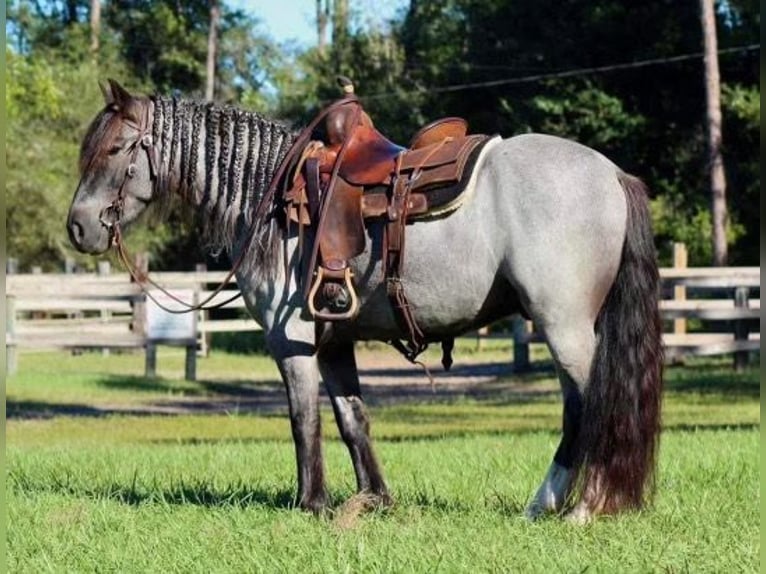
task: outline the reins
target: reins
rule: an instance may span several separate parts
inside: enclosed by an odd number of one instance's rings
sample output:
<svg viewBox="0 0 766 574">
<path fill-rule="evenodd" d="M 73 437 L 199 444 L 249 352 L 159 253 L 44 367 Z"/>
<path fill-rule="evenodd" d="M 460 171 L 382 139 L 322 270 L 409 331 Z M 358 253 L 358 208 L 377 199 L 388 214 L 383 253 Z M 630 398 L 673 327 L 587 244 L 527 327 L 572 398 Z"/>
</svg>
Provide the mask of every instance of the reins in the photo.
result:
<svg viewBox="0 0 766 574">
<path fill-rule="evenodd" d="M 120 260 L 134 281 L 149 299 L 166 312 L 177 314 L 218 309 L 234 301 L 243 295 L 240 291 L 224 301 L 211 305 L 209 303 L 227 287 L 243 263 L 253 243 L 257 227 L 267 214 L 268 209 L 273 205 L 274 194 L 292 161 L 302 150 L 308 142 L 315 128 L 330 112 L 345 105 L 358 104 L 358 99 L 351 94 L 343 99 L 333 102 L 321 110 L 318 114 L 300 133 L 281 162 L 279 167 L 269 186 L 257 206 L 255 215 L 247 231 L 247 239 L 231 269 L 218 287 L 200 302 L 193 305 L 184 301 L 150 278 L 148 273 L 139 272 L 132 263 L 124 243 L 120 223 L 125 201 L 124 190 L 129 179 L 135 177 L 137 168 L 136 161 L 141 148 L 146 150 L 154 194 L 159 178 L 159 167 L 157 163 L 157 150 L 150 132 L 150 116 L 153 106 L 148 106 L 140 125 L 126 122 L 138 131 L 138 136 L 130 146 L 131 158 L 123 179 L 112 203 L 99 213 L 99 222 L 110 232 L 110 240 L 117 253 Z M 157 300 L 148 289 L 147 285 L 152 286 L 182 306 L 182 309 L 171 309 Z"/>
</svg>

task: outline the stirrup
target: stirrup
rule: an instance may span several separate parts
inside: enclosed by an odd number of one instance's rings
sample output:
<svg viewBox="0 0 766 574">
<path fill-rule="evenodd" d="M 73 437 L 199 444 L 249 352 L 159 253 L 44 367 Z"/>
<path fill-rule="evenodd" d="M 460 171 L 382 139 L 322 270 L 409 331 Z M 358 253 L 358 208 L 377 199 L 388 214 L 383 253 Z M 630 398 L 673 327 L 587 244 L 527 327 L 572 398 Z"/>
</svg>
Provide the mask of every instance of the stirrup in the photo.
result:
<svg viewBox="0 0 766 574">
<path fill-rule="evenodd" d="M 327 321 L 334 321 L 347 320 L 353 318 L 358 311 L 359 305 L 357 296 L 351 280 L 352 276 L 350 268 L 346 267 L 344 271 L 343 279 L 351 300 L 348 309 L 345 311 L 337 313 L 317 310 L 314 304 L 314 300 L 318 291 L 324 280 L 324 268 L 320 265 L 318 268 L 317 274 L 308 296 L 308 306 L 310 314 L 316 319 Z"/>
</svg>

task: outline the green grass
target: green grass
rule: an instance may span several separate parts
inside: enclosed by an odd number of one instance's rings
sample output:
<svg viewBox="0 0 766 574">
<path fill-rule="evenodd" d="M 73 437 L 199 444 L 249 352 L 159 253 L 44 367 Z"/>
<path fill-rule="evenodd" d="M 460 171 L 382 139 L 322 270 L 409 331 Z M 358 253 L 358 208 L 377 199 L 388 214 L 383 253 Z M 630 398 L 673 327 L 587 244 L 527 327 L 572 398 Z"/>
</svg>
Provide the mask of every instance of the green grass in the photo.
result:
<svg viewBox="0 0 766 574">
<path fill-rule="evenodd" d="M 755 572 L 760 570 L 760 367 L 735 375 L 724 360 L 696 362 L 669 369 L 656 503 L 649 509 L 579 527 L 554 519 L 529 524 L 519 515 L 543 475 L 558 440 L 560 398 L 545 394 L 524 400 L 503 391 L 482 400 L 457 397 L 371 408 L 377 450 L 397 505 L 391 511 L 371 513 L 349 526 L 330 515 L 319 519 L 294 509 L 294 453 L 285 415 L 63 416 L 41 419 L 11 418 L 7 424 L 8 563 L 11 571 L 228 572 L 500 572 Z M 218 355 L 200 362 L 201 383 L 180 382 L 183 358 L 169 352 L 159 358 L 164 378 L 149 382 L 140 377 L 140 356 L 23 355 L 20 374 L 8 380 L 9 410 L 23 415 L 26 405 L 138 405 L 220 393 L 222 385 L 272 385 L 277 373 L 265 358 Z M 354 493 L 353 471 L 345 448 L 338 440 L 330 412 L 323 413 L 328 484 L 336 506 Z M 127 378 L 130 384 L 103 384 Z M 539 374 L 520 381 L 540 381 Z"/>
</svg>

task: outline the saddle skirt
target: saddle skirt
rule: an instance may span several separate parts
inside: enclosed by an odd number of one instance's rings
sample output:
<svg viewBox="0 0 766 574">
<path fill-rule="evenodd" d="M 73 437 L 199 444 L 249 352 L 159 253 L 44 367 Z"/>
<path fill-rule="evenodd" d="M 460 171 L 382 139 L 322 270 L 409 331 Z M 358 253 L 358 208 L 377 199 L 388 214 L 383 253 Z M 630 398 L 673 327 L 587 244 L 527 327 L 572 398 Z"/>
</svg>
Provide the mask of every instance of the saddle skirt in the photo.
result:
<svg viewBox="0 0 766 574">
<path fill-rule="evenodd" d="M 387 163 L 385 169 L 378 167 L 376 172 L 381 176 L 374 179 L 364 176 L 359 169 L 339 169 L 338 179 L 343 180 L 340 184 L 346 194 L 350 193 L 354 201 L 348 202 L 336 197 L 333 202 L 354 203 L 359 202 L 359 209 L 353 209 L 346 205 L 340 209 L 358 215 L 364 221 L 386 217 L 391 197 L 392 181 L 396 178 L 411 178 L 417 167 L 421 173 L 410 183 L 410 194 L 406 224 L 442 217 L 458 209 L 466 200 L 468 183 L 486 144 L 500 136 L 470 135 L 426 146 L 416 150 L 400 148 L 401 158 L 398 174 L 396 156 Z M 284 195 L 286 210 L 291 221 L 306 226 L 319 223 L 313 220 L 309 202 L 306 166 L 307 159 L 318 158 L 320 200 L 327 191 L 324 186 L 329 179 L 327 170 L 321 171 L 324 158 L 331 154 L 323 142 L 315 140 L 309 144 L 295 171 L 291 187 Z M 433 154 L 435 145 L 441 148 Z"/>
</svg>

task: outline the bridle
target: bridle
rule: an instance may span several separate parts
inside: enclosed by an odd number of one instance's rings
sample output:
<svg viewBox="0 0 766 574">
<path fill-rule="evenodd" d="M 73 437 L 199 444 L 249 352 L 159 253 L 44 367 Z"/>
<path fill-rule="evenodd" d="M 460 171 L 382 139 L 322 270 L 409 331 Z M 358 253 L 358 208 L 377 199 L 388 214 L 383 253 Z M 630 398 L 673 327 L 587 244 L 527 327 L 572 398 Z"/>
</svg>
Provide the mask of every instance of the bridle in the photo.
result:
<svg viewBox="0 0 766 574">
<path fill-rule="evenodd" d="M 153 103 L 143 116 L 140 125 L 123 119 L 123 123 L 137 131 L 137 137 L 129 144 L 130 160 L 114 200 L 99 213 L 99 222 L 110 234 L 110 244 L 118 244 L 120 237 L 120 221 L 124 210 L 125 196 L 124 191 L 128 181 L 136 176 L 138 155 L 142 148 L 146 151 L 150 172 L 150 178 L 152 182 L 154 193 L 158 179 L 157 152 L 153 141 L 153 137 L 149 132 L 149 117 Z"/>
<path fill-rule="evenodd" d="M 159 170 L 156 147 L 151 131 L 151 116 L 154 104 L 150 101 L 139 123 L 123 119 L 123 123 L 136 130 L 137 134 L 129 146 L 130 160 L 114 200 L 99 213 L 99 222 L 108 231 L 110 245 L 114 247 L 119 258 L 131 277 L 149 299 L 166 312 L 177 314 L 218 309 L 234 301 L 243 295 L 241 291 L 223 301 L 211 305 L 210 302 L 220 294 L 232 280 L 244 261 L 254 240 L 256 227 L 266 215 L 275 193 L 288 168 L 307 144 L 314 130 L 322 119 L 331 111 L 341 106 L 358 103 L 355 97 L 348 97 L 327 105 L 300 133 L 283 159 L 267 190 L 258 204 L 255 215 L 247 231 L 247 239 L 232 267 L 220 285 L 202 301 L 196 304 L 190 304 L 172 293 L 149 277 L 148 273 L 139 271 L 132 263 L 123 241 L 121 223 L 125 202 L 125 189 L 128 182 L 137 175 L 137 160 L 142 149 L 146 152 L 149 168 L 153 194 L 158 190 Z M 148 285 L 155 288 L 180 305 L 182 309 L 171 309 L 156 299 L 149 290 Z"/>
<path fill-rule="evenodd" d="M 150 118 L 154 104 L 150 101 L 139 123 L 123 119 L 123 123 L 136 130 L 137 134 L 128 147 L 130 160 L 114 200 L 99 213 L 99 221 L 109 234 L 109 244 L 115 248 L 119 258 L 135 283 L 139 285 L 144 294 L 163 310 L 170 313 L 181 314 L 198 311 L 218 309 L 241 297 L 241 291 L 223 301 L 212 305 L 208 305 L 230 282 L 242 262 L 241 256 L 231 271 L 220 285 L 200 303 L 190 304 L 177 296 L 150 278 L 148 273 L 139 271 L 132 263 L 123 240 L 121 223 L 125 202 L 125 189 L 129 181 L 136 176 L 138 169 L 137 162 L 141 149 L 146 152 L 153 195 L 158 190 L 159 174 L 157 151 L 150 129 L 151 125 Z M 152 286 L 180 305 L 182 309 L 172 309 L 162 303 L 149 291 L 148 286 Z"/>
</svg>

